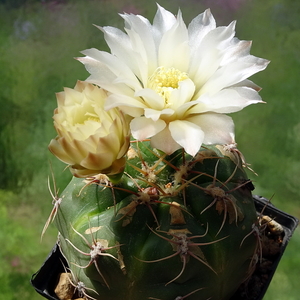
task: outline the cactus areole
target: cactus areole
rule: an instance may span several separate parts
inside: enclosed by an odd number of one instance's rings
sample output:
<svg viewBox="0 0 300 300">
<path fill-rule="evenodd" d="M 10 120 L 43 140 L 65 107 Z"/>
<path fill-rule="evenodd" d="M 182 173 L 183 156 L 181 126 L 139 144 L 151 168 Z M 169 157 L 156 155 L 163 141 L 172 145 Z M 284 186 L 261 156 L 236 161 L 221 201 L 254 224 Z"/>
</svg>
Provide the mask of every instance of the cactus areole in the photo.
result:
<svg viewBox="0 0 300 300">
<path fill-rule="evenodd" d="M 144 299 L 173 300 L 185 299 L 192 300 L 225 300 L 231 297 L 242 283 L 250 277 L 258 258 L 258 239 L 253 227 L 257 219 L 256 212 L 251 193 L 252 185 L 243 169 L 241 157 L 238 152 L 233 152 L 224 146 L 202 146 L 198 154 L 192 157 L 180 149 L 169 156 L 151 147 L 149 141 L 131 143 L 127 156 L 126 168 L 121 178 L 115 181 L 103 174 L 86 179 L 74 177 L 61 195 L 61 200 L 55 220 L 59 233 L 59 246 L 69 265 L 65 270 L 71 273 L 70 280 L 79 296 L 88 299 L 111 300 L 140 300 Z"/>
</svg>

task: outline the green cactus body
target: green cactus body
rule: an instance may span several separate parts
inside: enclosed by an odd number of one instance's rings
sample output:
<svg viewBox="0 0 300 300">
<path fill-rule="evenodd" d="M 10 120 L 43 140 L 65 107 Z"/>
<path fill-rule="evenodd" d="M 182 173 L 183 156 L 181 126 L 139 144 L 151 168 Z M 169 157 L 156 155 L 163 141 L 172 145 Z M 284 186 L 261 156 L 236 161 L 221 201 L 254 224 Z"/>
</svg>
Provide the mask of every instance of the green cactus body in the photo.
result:
<svg viewBox="0 0 300 300">
<path fill-rule="evenodd" d="M 216 147 L 202 147 L 199 153 L 193 158 L 179 150 L 169 157 L 151 149 L 148 142 L 133 143 L 128 155 L 127 165 L 121 180 L 116 184 L 99 179 L 91 182 L 74 177 L 61 196 L 62 200 L 56 218 L 56 224 L 60 233 L 59 241 L 61 249 L 69 264 L 73 277 L 72 281 L 76 286 L 78 281 L 83 282 L 84 287 L 78 291 L 89 299 L 114 300 L 138 300 L 149 299 L 170 300 L 181 299 L 212 300 L 229 299 L 241 284 L 250 274 L 255 256 L 257 242 L 255 234 L 250 234 L 257 217 L 247 178 L 242 166 L 236 163 L 229 156 L 225 155 Z"/>
</svg>

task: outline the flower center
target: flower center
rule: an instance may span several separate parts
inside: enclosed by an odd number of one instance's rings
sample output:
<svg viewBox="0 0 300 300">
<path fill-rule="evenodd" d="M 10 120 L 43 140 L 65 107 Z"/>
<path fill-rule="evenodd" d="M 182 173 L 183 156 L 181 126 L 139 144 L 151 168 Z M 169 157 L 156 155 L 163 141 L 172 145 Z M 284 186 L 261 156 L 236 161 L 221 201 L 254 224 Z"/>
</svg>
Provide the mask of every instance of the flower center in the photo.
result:
<svg viewBox="0 0 300 300">
<path fill-rule="evenodd" d="M 82 113 L 83 112 L 78 109 L 79 110 L 75 110 L 74 115 L 73 123 L 72 125 L 76 127 L 76 126 L 80 126 L 85 125 L 86 122 L 91 121 L 95 122 L 100 123 L 100 119 L 98 115 L 96 113 L 87 111 L 90 108 L 82 107 L 82 109 L 86 109 L 86 112 Z"/>
<path fill-rule="evenodd" d="M 93 113 L 86 112 L 85 115 L 86 119 L 85 121 L 88 121 L 86 120 L 91 121 L 98 122 L 100 123 L 100 121 L 99 116 Z"/>
<path fill-rule="evenodd" d="M 157 68 L 156 70 L 153 74 L 149 79 L 148 84 L 149 88 L 153 89 L 154 90 L 164 98 L 166 106 L 167 107 L 171 105 L 170 101 L 170 96 L 173 89 L 177 89 L 179 86 L 179 82 L 185 80 L 189 78 L 187 74 L 184 72 L 179 71 L 178 69 L 172 68 L 166 68 L 162 66 L 162 67 Z"/>
</svg>

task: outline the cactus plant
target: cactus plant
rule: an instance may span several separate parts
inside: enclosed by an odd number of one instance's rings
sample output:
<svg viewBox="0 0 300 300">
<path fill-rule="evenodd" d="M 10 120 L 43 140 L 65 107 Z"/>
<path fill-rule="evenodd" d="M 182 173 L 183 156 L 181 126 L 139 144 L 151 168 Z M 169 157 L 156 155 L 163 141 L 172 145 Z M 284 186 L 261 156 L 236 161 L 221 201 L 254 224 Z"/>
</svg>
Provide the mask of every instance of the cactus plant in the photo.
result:
<svg viewBox="0 0 300 300">
<path fill-rule="evenodd" d="M 260 256 L 261 246 L 260 232 L 251 192 L 253 187 L 244 170 L 247 165 L 242 154 L 236 147 L 233 120 L 225 114 L 238 111 L 251 104 L 262 102 L 258 92 L 260 88 L 246 78 L 264 69 L 269 61 L 249 55 L 251 42 L 241 41 L 234 37 L 234 21 L 227 27 L 216 27 L 215 21 L 209 10 L 193 19 L 188 27 L 184 24 L 180 10 L 176 16 L 159 6 L 152 26 L 145 17 L 123 14 L 126 33 L 112 27 L 101 28 L 112 53 L 90 49 L 83 52 L 87 57 L 78 58 L 92 75 L 85 81 L 78 81 L 74 89 L 66 89 L 57 95 L 58 106 L 54 114 L 54 124 L 58 135 L 49 145 L 50 151 L 69 166 L 74 177 L 61 196 L 52 193 L 55 205 L 42 233 L 54 219 L 59 232 L 59 246 L 68 263 L 65 269 L 71 293 L 86 299 L 109 300 L 129 300 L 230 299 L 240 285 L 250 277 Z"/>
<path fill-rule="evenodd" d="M 55 221 L 60 234 L 59 239 L 61 250 L 68 262 L 72 273 L 77 278 L 77 282 L 83 282 L 88 299 L 118 300 L 159 299 L 163 300 L 182 299 L 189 294 L 188 299 L 229 299 L 243 281 L 250 277 L 256 253 L 256 236 L 252 234 L 245 238 L 251 231 L 257 217 L 251 193 L 251 183 L 244 172 L 241 161 L 237 164 L 229 157 L 232 152 L 219 151 L 225 147 L 203 147 L 194 158 L 179 150 L 168 156 L 150 147 L 149 142 L 132 143 L 127 155 L 127 165 L 121 180 L 116 184 L 111 183 L 105 175 L 92 177 L 88 180 L 74 177 L 60 197 L 61 201 Z"/>
</svg>

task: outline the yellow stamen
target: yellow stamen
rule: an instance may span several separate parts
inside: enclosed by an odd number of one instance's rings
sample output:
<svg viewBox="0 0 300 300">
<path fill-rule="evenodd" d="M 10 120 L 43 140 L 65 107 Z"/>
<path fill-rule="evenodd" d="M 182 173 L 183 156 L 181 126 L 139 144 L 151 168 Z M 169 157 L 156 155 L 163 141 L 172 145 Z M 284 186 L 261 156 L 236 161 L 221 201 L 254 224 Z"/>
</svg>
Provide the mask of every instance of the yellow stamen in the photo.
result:
<svg viewBox="0 0 300 300">
<path fill-rule="evenodd" d="M 85 121 L 88 121 L 86 120 L 90 121 L 100 122 L 100 121 L 99 117 L 95 114 L 87 112 L 86 114 L 85 112 L 86 119 Z"/>
<path fill-rule="evenodd" d="M 153 74 L 149 79 L 148 83 L 148 87 L 154 90 L 163 97 L 165 101 L 166 107 L 168 107 L 172 104 L 169 101 L 170 95 L 173 90 L 178 88 L 179 86 L 179 82 L 185 80 L 189 78 L 187 74 L 184 72 L 179 71 L 178 69 L 172 68 L 166 68 L 162 66 L 162 67 L 157 68 L 155 72 Z"/>
</svg>

